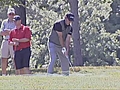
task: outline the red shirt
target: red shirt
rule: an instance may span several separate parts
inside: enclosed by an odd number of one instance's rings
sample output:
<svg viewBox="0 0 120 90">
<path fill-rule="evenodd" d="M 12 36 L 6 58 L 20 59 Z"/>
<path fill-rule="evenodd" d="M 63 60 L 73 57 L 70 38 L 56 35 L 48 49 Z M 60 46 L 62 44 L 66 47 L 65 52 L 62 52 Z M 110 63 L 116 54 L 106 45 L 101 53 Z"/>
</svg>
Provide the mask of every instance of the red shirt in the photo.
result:
<svg viewBox="0 0 120 90">
<path fill-rule="evenodd" d="M 21 25 L 20 29 L 15 29 L 11 31 L 10 35 L 10 39 L 9 39 L 12 43 L 12 39 L 15 38 L 19 39 L 26 38 L 31 40 L 31 36 L 32 34 L 28 26 Z M 31 46 L 31 45 L 30 41 L 26 42 L 19 42 L 19 45 L 18 46 L 14 46 L 14 50 L 17 51 L 15 50 L 20 50 Z"/>
</svg>

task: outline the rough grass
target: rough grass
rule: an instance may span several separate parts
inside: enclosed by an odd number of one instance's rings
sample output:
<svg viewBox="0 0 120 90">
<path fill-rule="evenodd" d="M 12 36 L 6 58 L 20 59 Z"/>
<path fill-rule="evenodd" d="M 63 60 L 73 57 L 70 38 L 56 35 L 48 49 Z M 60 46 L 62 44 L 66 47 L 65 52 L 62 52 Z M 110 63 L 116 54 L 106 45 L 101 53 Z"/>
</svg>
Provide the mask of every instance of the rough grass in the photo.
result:
<svg viewBox="0 0 120 90">
<path fill-rule="evenodd" d="M 53 75 L 48 75 L 44 72 L 46 72 L 46 69 L 42 69 L 32 70 L 33 73 L 36 73 L 31 75 L 17 76 L 13 75 L 9 76 L 0 76 L 0 90 L 34 90 L 119 90 L 120 88 L 120 67 L 111 67 L 108 66 L 104 67 L 75 67 L 75 72 L 71 72 L 70 76 L 63 76 L 58 73 L 61 73 L 56 71 L 60 68 L 55 69 L 55 70 L 57 74 Z"/>
</svg>

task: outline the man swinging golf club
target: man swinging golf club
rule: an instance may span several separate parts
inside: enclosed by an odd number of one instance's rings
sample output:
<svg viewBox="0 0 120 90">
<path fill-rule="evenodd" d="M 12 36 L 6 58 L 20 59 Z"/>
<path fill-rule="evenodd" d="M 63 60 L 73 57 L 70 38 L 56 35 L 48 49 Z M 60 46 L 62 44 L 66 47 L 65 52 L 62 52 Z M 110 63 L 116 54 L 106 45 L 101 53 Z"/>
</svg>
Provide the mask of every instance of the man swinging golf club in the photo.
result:
<svg viewBox="0 0 120 90">
<path fill-rule="evenodd" d="M 61 62 L 62 74 L 68 76 L 69 74 L 69 63 L 68 58 L 67 60 L 69 50 L 70 40 L 72 33 L 73 30 L 71 24 L 73 20 L 74 22 L 74 15 L 71 13 L 69 13 L 65 15 L 65 19 L 57 22 L 54 24 L 51 34 L 49 38 L 49 49 L 50 57 L 51 59 L 49 64 L 48 71 L 46 71 L 50 74 L 53 74 L 54 70 L 54 69 L 55 62 L 57 58 L 57 54 Z"/>
</svg>

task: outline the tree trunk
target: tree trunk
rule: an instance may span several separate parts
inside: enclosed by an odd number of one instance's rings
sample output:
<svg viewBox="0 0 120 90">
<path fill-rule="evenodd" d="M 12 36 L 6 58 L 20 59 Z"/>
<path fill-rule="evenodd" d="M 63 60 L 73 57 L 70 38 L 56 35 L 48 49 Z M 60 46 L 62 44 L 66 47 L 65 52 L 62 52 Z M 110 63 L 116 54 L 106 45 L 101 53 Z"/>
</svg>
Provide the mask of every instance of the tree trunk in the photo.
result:
<svg viewBox="0 0 120 90">
<path fill-rule="evenodd" d="M 17 15 L 20 15 L 22 22 L 23 25 L 26 25 L 26 8 L 24 7 L 25 6 L 25 0 L 20 0 L 22 2 L 23 5 L 16 6 L 14 7 Z M 23 6 L 24 5 L 24 6 Z"/>
<path fill-rule="evenodd" d="M 80 31 L 79 33 L 80 26 L 79 21 L 78 8 L 78 0 L 69 0 L 70 8 L 71 8 L 71 12 L 74 14 L 75 18 L 74 22 L 73 23 L 73 40 L 74 48 L 73 49 L 74 53 L 74 57 L 75 59 L 73 63 L 74 66 L 83 66 L 83 62 L 81 53 L 81 49 L 80 38 Z"/>
</svg>

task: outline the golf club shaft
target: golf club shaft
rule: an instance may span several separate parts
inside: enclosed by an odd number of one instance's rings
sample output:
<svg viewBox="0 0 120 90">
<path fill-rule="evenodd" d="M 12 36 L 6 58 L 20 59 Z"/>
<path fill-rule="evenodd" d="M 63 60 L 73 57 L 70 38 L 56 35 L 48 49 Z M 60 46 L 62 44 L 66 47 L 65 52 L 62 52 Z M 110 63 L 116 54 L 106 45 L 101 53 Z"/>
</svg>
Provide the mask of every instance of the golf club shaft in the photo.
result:
<svg viewBox="0 0 120 90">
<path fill-rule="evenodd" d="M 71 62 L 70 61 L 68 56 L 66 56 L 67 59 L 74 73 L 74 69 Z"/>
</svg>

